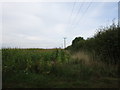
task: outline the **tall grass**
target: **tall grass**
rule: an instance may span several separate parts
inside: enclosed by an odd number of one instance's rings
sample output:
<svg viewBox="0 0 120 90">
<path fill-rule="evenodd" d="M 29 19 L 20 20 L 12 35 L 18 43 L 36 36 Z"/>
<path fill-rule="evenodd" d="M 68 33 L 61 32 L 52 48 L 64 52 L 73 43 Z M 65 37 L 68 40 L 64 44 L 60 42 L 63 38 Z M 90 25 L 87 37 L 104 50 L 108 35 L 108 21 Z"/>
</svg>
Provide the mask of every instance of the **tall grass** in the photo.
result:
<svg viewBox="0 0 120 90">
<path fill-rule="evenodd" d="M 96 60 L 99 58 L 94 58 L 96 57 L 92 54 L 88 52 L 80 51 L 82 52 L 78 52 L 72 55 L 72 60 L 70 61 L 74 64 L 79 64 L 80 66 L 80 63 L 83 67 L 82 70 L 85 66 L 85 68 L 88 67 L 88 69 L 86 70 L 89 70 L 85 72 L 87 72 L 91 71 L 93 75 L 93 76 L 97 76 L 102 77 L 100 76 L 104 76 L 108 77 L 106 76 L 111 77 L 118 77 L 118 66 L 120 65 L 116 64 L 118 65 L 108 64 L 107 64 L 101 61 L 102 60 Z"/>
</svg>

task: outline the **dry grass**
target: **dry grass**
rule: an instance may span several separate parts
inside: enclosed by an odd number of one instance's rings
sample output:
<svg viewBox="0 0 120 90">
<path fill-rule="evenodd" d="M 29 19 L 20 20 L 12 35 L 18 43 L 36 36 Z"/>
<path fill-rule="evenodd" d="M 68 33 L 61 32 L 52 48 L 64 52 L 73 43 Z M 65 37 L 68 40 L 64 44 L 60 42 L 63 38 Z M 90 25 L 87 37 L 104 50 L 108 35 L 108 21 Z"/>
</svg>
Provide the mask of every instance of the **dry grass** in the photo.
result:
<svg viewBox="0 0 120 90">
<path fill-rule="evenodd" d="M 93 66 L 91 67 L 95 66 L 100 67 L 105 67 L 106 66 L 105 63 L 104 63 L 99 60 L 100 61 L 93 59 L 93 55 L 92 57 L 87 53 L 86 53 L 83 51 L 79 52 L 78 52 L 74 54 L 73 54 L 71 58 L 73 59 L 71 60 L 75 60 L 72 62 L 79 62 L 77 63 L 81 62 L 79 63 L 83 62 L 81 63 L 84 64 L 88 66 Z"/>
<path fill-rule="evenodd" d="M 81 62 L 87 65 L 90 65 L 92 60 L 90 60 L 90 56 L 84 52 L 80 51 L 82 52 L 78 52 L 73 55 L 72 54 L 72 58 L 71 56 L 72 60 L 74 60 L 78 62 Z"/>
<path fill-rule="evenodd" d="M 118 66 L 118 65 L 107 64 L 101 61 L 102 60 L 97 60 L 99 59 L 94 57 L 94 59 L 92 55 L 92 54 L 81 51 L 82 52 L 78 52 L 74 54 L 71 56 L 72 60 L 72 63 L 81 64 L 85 67 L 89 67 L 89 68 L 93 69 L 94 73 L 95 71 L 95 76 L 100 76 L 101 74 L 105 75 L 105 73 L 107 77 L 107 75 L 111 76 L 115 76 L 116 77 L 117 76 Z"/>
<path fill-rule="evenodd" d="M 95 65 L 98 66 L 103 66 L 104 68 L 105 65 L 106 64 L 101 61 L 99 59 L 99 62 L 97 58 L 96 60 L 94 56 L 94 59 L 92 54 L 92 57 L 90 53 L 87 53 L 83 51 L 80 52 L 78 52 L 72 55 L 71 59 L 72 57 L 72 61 L 73 60 L 80 62 L 80 61 L 84 63 L 83 64 L 91 66 Z"/>
</svg>

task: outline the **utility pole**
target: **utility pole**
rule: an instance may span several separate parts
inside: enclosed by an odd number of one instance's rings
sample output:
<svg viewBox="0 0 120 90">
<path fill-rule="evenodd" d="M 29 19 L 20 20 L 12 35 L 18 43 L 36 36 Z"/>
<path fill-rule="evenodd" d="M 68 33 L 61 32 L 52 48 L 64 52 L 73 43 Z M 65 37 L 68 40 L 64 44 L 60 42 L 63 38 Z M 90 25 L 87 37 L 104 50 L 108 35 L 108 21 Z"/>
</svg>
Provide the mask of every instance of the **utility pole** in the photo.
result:
<svg viewBox="0 0 120 90">
<path fill-rule="evenodd" d="M 120 28 L 120 0 L 118 3 L 118 25 Z"/>
<path fill-rule="evenodd" d="M 64 37 L 64 48 L 66 48 L 66 37 Z"/>
</svg>

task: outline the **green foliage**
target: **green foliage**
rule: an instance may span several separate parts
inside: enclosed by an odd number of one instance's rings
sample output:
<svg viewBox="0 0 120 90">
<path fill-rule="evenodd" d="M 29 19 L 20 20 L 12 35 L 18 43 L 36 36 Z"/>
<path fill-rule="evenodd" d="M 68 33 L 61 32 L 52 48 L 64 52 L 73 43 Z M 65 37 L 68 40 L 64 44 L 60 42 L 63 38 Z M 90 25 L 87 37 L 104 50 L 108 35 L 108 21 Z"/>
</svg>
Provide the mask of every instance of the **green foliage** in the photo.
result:
<svg viewBox="0 0 120 90">
<path fill-rule="evenodd" d="M 120 33 L 120 27 L 116 26 L 115 25 L 114 23 L 113 25 L 112 25 L 109 27 L 107 27 L 100 29 L 99 30 L 94 36 L 95 37 L 89 38 L 86 40 L 85 41 L 82 37 L 78 37 L 73 40 L 72 45 L 66 48 L 67 50 L 71 50 L 72 52 L 81 51 L 85 51 L 93 53 L 95 52 L 95 56 L 100 58 L 103 61 L 109 64 L 116 64 L 120 62 L 120 57 L 119 55 L 120 51 L 120 47 L 118 43 L 120 42 L 120 37 L 119 39 Z"/>
<path fill-rule="evenodd" d="M 66 52 L 63 50 L 57 49 L 52 51 L 52 50 L 49 51 L 45 50 L 33 50 L 29 49 L 31 50 L 27 49 L 29 50 L 22 49 L 24 50 L 20 49 L 2 49 L 2 54 L 3 58 L 2 56 L 3 64 L 3 73 L 13 73 L 22 72 L 27 73 L 32 72 L 39 73 L 50 72 L 51 67 L 52 69 L 53 64 L 58 62 L 60 63 L 67 62 L 68 58 Z"/>
<path fill-rule="evenodd" d="M 83 44 L 85 40 L 84 41 L 83 37 L 76 37 L 72 42 L 72 49 L 73 51 L 77 51 L 84 46 L 83 45 Z M 82 44 L 81 45 L 81 43 L 82 43 Z"/>
<path fill-rule="evenodd" d="M 108 67 L 109 66 L 104 66 L 101 64 L 100 63 L 91 65 L 88 64 L 87 66 L 85 58 L 86 56 L 83 55 L 84 58 L 83 58 L 79 60 L 79 58 L 75 59 L 71 58 L 73 56 L 66 50 L 59 49 L 49 50 L 45 50 L 23 49 L 2 49 L 2 58 L 3 62 L 2 66 L 3 82 L 3 88 L 10 87 L 21 88 L 25 87 L 26 88 L 48 87 L 91 87 L 91 80 L 95 79 L 93 78 L 98 78 L 103 76 L 108 77 L 114 77 L 115 79 L 116 75 L 117 69 L 113 68 L 112 66 Z M 114 84 L 113 82 L 111 85 Z M 117 87 L 116 85 L 113 86 Z M 116 80 L 115 83 L 117 82 Z M 104 86 L 106 83 L 103 85 Z"/>
</svg>

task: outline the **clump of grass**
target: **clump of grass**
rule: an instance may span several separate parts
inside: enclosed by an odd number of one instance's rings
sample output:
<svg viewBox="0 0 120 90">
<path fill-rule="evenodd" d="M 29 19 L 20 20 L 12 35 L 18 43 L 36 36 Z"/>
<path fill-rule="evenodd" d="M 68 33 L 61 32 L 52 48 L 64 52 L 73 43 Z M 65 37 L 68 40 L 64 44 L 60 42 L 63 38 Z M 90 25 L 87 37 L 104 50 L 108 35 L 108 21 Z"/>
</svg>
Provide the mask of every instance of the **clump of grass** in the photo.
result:
<svg viewBox="0 0 120 90">
<path fill-rule="evenodd" d="M 90 63 L 90 58 L 85 52 L 81 51 L 82 52 L 78 52 L 72 55 L 71 59 L 73 63 L 81 63 L 82 62 L 84 64 L 89 65 Z"/>
</svg>

